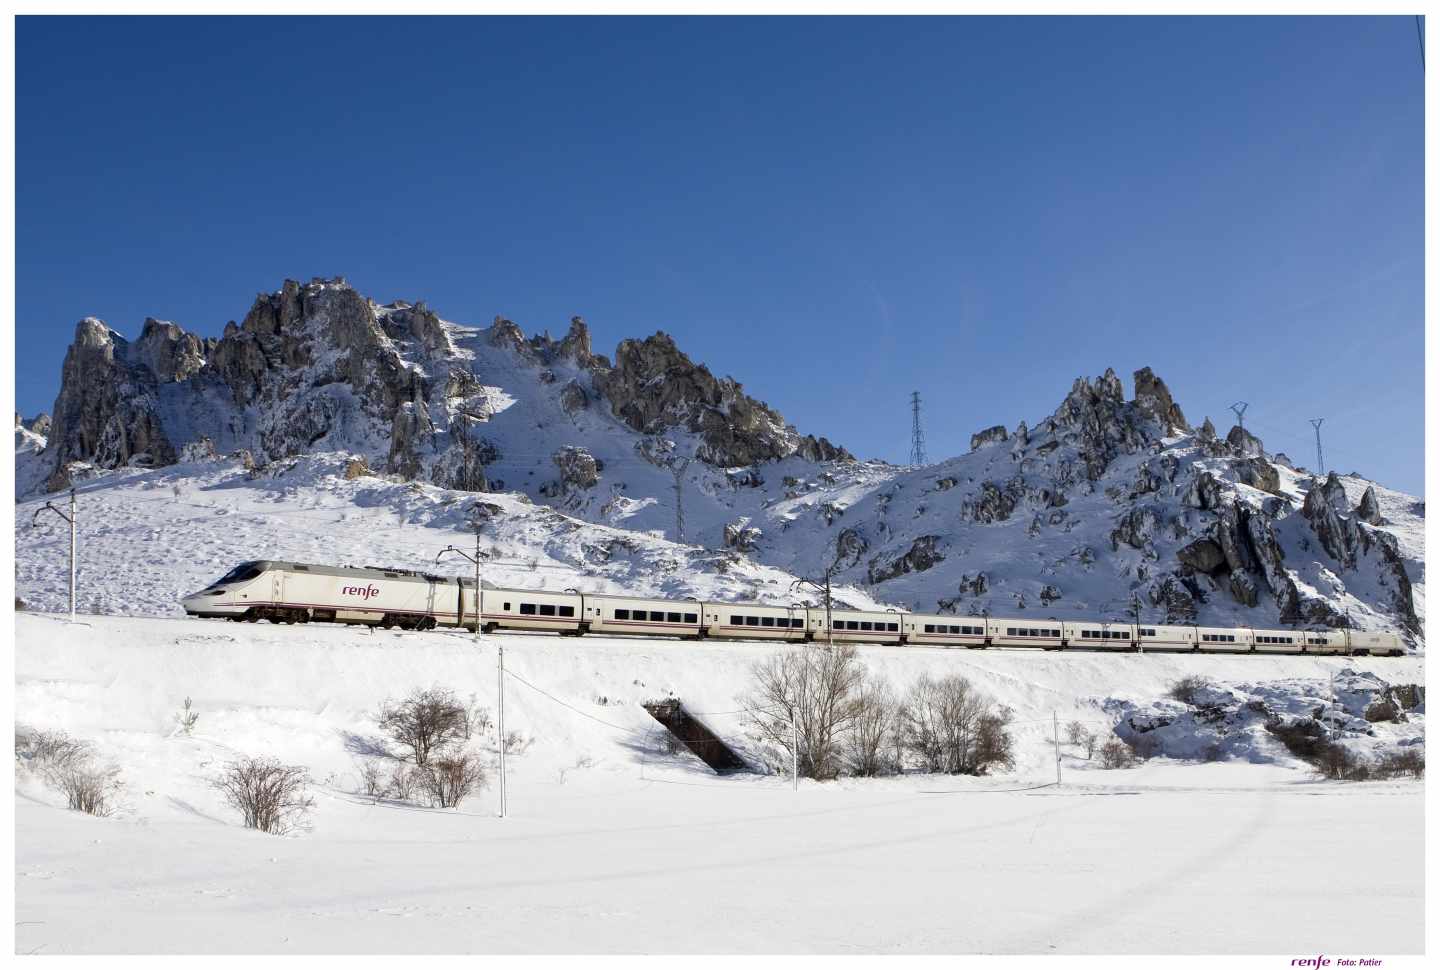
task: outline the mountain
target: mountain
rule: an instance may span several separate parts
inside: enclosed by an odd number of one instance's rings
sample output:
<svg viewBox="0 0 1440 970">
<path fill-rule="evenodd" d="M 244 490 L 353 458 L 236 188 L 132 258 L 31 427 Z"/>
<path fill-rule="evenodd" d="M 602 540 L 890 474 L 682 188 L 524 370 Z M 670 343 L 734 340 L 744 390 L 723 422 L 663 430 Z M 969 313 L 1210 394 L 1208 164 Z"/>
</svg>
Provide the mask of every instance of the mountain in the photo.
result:
<svg viewBox="0 0 1440 970">
<path fill-rule="evenodd" d="M 588 330 L 577 316 L 564 337 L 528 336 L 503 317 L 483 329 L 445 321 L 421 302 L 377 305 L 340 280 L 316 280 L 259 296 L 241 323 L 210 339 L 150 318 L 132 342 L 92 317 L 80 322 L 63 366 L 61 389 L 48 425 L 17 426 L 17 495 L 23 499 L 74 484 L 141 524 L 154 510 L 135 496 L 157 487 L 235 497 L 226 509 L 305 505 L 299 494 L 325 495 L 326 507 L 389 508 L 397 528 L 464 532 L 481 492 L 487 529 L 516 556 L 541 557 L 587 581 L 689 595 L 740 595 L 785 602 L 803 597 L 789 581 L 831 570 L 845 602 L 949 613 L 1101 618 L 1265 627 L 1311 625 L 1398 629 L 1419 644 L 1424 600 L 1423 502 L 1352 474 L 1318 477 L 1265 450 L 1262 441 L 1238 426 L 1221 438 L 1207 418 L 1197 429 L 1149 367 L 1135 372 L 1132 398 L 1114 373 L 1078 379 L 1053 413 L 1030 425 L 996 425 L 974 434 L 970 453 L 916 469 L 857 459 L 825 438 L 799 433 L 772 408 L 690 360 L 665 333 L 621 342 L 612 359 L 592 352 Z M 192 539 L 153 522 L 175 550 L 160 570 L 267 555 L 295 559 L 315 542 L 276 521 L 246 529 L 248 547 L 216 551 L 224 533 Z M 352 561 L 352 549 L 382 555 L 372 536 L 340 528 L 310 557 Z M 24 568 L 29 539 L 16 541 L 26 595 L 49 603 L 48 563 Z M 617 542 L 646 550 L 622 570 L 600 565 L 594 550 Z M 163 611 L 173 591 L 138 596 Z M 418 551 L 389 557 L 419 563 Z M 576 539 L 557 543 L 546 528 Z"/>
</svg>

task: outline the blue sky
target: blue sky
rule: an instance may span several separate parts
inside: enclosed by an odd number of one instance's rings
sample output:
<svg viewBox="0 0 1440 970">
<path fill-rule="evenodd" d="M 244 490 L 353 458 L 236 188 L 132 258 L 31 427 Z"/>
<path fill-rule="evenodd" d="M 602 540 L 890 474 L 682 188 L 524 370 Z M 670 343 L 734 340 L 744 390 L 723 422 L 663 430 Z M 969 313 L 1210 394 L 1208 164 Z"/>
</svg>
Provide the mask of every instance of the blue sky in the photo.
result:
<svg viewBox="0 0 1440 970">
<path fill-rule="evenodd" d="M 920 390 L 931 458 L 964 452 L 975 429 L 1049 415 L 1077 376 L 1153 366 L 1197 424 L 1208 413 L 1224 433 L 1237 399 L 1267 446 L 1313 466 L 1311 417 L 1323 416 L 1327 464 L 1418 493 L 1423 489 L 1423 79 L 1413 18 L 917 19 L 133 19 L 20 17 L 17 32 L 17 407 L 28 415 L 51 407 L 75 321 L 92 314 L 132 337 L 149 314 L 211 336 L 285 279 L 340 274 L 378 301 L 424 298 L 448 320 L 487 323 L 500 312 L 530 331 L 563 332 L 574 313 L 590 322 L 598 351 L 663 328 L 694 358 L 736 378 L 805 431 L 825 434 L 864 457 L 907 458 L 910 391 Z"/>
</svg>

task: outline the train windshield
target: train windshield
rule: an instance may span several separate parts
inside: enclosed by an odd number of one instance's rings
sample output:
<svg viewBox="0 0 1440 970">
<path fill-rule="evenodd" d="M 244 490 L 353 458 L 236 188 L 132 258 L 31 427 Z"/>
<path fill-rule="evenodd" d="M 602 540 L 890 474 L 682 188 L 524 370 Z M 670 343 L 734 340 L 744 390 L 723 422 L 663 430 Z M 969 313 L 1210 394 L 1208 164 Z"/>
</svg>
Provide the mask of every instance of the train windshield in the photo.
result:
<svg viewBox="0 0 1440 970">
<path fill-rule="evenodd" d="M 212 584 L 214 586 L 230 583 L 246 581 L 257 577 L 262 573 L 261 563 L 257 561 L 251 561 L 240 564 Z"/>
</svg>

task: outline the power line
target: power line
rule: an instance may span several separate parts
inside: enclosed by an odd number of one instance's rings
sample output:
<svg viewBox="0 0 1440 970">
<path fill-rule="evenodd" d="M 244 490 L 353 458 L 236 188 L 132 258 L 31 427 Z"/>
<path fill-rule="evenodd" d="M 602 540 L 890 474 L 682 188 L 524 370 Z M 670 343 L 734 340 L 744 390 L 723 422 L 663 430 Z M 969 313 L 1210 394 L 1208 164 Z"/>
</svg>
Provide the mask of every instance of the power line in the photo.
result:
<svg viewBox="0 0 1440 970">
<path fill-rule="evenodd" d="M 911 396 L 912 414 L 912 422 L 911 445 L 909 460 L 909 464 L 913 466 L 921 466 L 927 464 L 924 436 L 920 415 L 920 397 L 918 391 L 913 391 Z"/>
</svg>

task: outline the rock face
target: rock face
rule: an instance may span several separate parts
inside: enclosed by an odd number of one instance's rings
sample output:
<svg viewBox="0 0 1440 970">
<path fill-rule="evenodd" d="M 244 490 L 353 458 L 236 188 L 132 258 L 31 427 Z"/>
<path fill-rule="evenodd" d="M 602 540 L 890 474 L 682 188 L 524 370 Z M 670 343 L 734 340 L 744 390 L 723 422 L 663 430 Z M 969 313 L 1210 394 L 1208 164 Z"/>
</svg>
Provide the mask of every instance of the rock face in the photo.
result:
<svg viewBox="0 0 1440 970">
<path fill-rule="evenodd" d="M 725 548 L 732 549 L 743 554 L 752 552 L 755 548 L 762 535 L 762 530 L 749 525 L 750 519 L 746 516 L 735 521 L 728 523 L 723 527 L 722 542 Z"/>
<path fill-rule="evenodd" d="M 1381 514 L 1373 486 L 1368 486 L 1362 496 L 1361 502 L 1357 508 L 1357 514 L 1360 519 L 1372 525 L 1378 526 L 1384 524 L 1384 520 Z"/>
<path fill-rule="evenodd" d="M 1138 408 L 1151 415 L 1166 428 L 1166 433 L 1191 430 L 1179 405 L 1175 403 L 1166 384 L 1148 366 L 1134 372 L 1135 403 Z"/>
<path fill-rule="evenodd" d="M 1005 425 L 996 425 L 972 434 L 970 441 L 970 451 L 975 451 L 993 444 L 1002 443 L 1008 440 L 1009 433 Z"/>
<path fill-rule="evenodd" d="M 888 560 L 876 559 L 871 561 L 869 568 L 869 582 L 873 584 L 881 583 L 905 574 L 926 571 L 945 559 L 940 549 L 941 539 L 937 536 L 920 536 L 903 555 Z"/>
<path fill-rule="evenodd" d="M 159 466 L 174 463 L 184 445 L 206 436 L 223 452 L 250 451 L 261 464 L 318 450 L 350 451 L 389 473 L 457 488 L 487 488 L 485 464 L 496 452 L 480 433 L 495 413 L 488 391 L 474 373 L 469 354 L 458 352 L 450 326 L 422 302 L 397 301 L 378 307 L 339 278 L 285 282 L 277 292 L 259 294 L 240 324 L 230 322 L 220 339 L 202 339 L 171 323 L 147 318 L 140 337 L 132 343 L 94 318 L 81 321 L 65 361 L 48 447 L 43 455 L 51 489 L 64 487 L 76 467 L 108 469 L 131 463 Z M 665 334 L 620 344 L 615 364 L 593 352 L 588 327 L 575 316 L 564 338 L 526 337 L 514 322 L 498 316 L 481 338 L 490 346 L 514 353 L 540 385 L 573 374 L 558 391 L 562 411 L 573 416 L 600 399 L 631 429 L 648 435 L 679 428 L 699 435 L 698 459 L 721 467 L 741 467 L 796 455 L 817 462 L 852 459 L 848 452 L 823 438 L 799 435 L 774 409 L 745 395 L 739 384 L 690 361 Z M 571 485 L 585 477 L 584 469 L 570 464 Z"/>
<path fill-rule="evenodd" d="M 560 474 L 560 481 L 567 487 L 577 489 L 589 489 L 599 482 L 599 467 L 595 458 L 584 448 L 571 446 L 562 449 L 551 457 Z"/>
<path fill-rule="evenodd" d="M 1245 458 L 1264 457 L 1263 442 L 1241 426 L 1237 425 L 1232 427 L 1226 438 L 1226 443 L 1234 454 L 1238 457 Z"/>
</svg>

